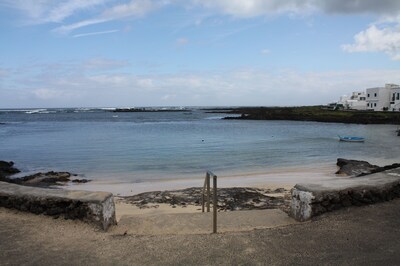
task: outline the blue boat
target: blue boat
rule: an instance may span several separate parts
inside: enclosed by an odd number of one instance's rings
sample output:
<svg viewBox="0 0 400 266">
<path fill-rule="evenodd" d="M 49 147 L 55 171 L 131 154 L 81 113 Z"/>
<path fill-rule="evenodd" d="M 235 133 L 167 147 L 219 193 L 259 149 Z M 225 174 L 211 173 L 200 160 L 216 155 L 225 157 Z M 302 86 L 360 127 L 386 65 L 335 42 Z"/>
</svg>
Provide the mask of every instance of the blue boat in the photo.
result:
<svg viewBox="0 0 400 266">
<path fill-rule="evenodd" d="M 363 137 L 347 136 L 340 136 L 338 135 L 340 141 L 353 142 L 364 142 L 365 140 L 365 138 Z"/>
</svg>

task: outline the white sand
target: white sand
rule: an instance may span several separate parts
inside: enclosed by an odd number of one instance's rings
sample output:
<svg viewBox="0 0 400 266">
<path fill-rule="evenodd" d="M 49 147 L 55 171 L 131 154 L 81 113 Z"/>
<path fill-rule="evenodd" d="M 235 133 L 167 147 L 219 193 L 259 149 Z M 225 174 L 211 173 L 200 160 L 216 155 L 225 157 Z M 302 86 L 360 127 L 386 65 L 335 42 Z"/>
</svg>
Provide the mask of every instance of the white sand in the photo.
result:
<svg viewBox="0 0 400 266">
<path fill-rule="evenodd" d="M 218 187 L 254 187 L 275 189 L 276 188 L 282 188 L 291 189 L 297 183 L 301 183 L 341 178 L 334 175 L 337 169 L 336 165 L 332 164 L 326 165 L 292 167 L 272 169 L 271 171 L 263 173 L 251 173 L 226 176 L 218 176 Z M 195 179 L 178 179 L 159 181 L 154 181 L 135 183 L 126 181 L 110 180 L 105 180 L 94 181 L 84 184 L 73 184 L 65 188 L 67 189 L 111 192 L 117 196 L 126 196 L 138 194 L 143 192 L 181 189 L 192 187 L 202 187 L 204 183 L 204 177 L 200 177 Z"/>
</svg>

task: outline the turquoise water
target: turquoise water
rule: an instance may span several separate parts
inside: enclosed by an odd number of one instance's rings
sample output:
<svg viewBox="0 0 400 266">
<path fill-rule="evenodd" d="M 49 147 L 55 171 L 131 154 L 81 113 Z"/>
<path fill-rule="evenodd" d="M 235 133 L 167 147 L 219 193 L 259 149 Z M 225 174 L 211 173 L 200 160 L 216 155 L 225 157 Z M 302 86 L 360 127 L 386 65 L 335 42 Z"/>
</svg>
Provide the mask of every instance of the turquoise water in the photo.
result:
<svg viewBox="0 0 400 266">
<path fill-rule="evenodd" d="M 141 113 L 115 113 L 100 109 L 44 109 L 42 110 L 0 110 L 0 131 L 0 160 L 13 160 L 23 171 L 44 171 L 51 170 L 68 171 L 82 175 L 92 179 L 111 179 L 138 182 L 149 180 L 200 177 L 209 169 L 221 175 L 226 175 L 242 173 L 267 172 L 272 168 L 334 163 L 338 157 L 367 160 L 376 163 L 391 163 L 400 161 L 399 137 L 395 135 L 396 125 L 370 125 L 285 121 L 263 121 L 221 120 L 222 114 L 209 114 L 199 109 L 183 112 Z M 339 142 L 337 135 L 353 135 L 366 137 L 366 143 L 351 143 Z"/>
</svg>

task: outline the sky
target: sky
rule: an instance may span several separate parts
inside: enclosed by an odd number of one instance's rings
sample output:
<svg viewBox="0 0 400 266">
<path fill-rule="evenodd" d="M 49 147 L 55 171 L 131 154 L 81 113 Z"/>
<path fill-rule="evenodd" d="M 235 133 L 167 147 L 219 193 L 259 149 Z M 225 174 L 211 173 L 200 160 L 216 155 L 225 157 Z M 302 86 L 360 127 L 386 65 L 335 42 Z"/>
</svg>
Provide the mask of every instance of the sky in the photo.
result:
<svg viewBox="0 0 400 266">
<path fill-rule="evenodd" d="M 0 108 L 99 107 L 180 106 L 291 106 L 325 104 L 336 101 L 343 95 L 390 83 L 400 84 L 400 1 L 394 0 L 168 0 L 0 0 Z"/>
</svg>

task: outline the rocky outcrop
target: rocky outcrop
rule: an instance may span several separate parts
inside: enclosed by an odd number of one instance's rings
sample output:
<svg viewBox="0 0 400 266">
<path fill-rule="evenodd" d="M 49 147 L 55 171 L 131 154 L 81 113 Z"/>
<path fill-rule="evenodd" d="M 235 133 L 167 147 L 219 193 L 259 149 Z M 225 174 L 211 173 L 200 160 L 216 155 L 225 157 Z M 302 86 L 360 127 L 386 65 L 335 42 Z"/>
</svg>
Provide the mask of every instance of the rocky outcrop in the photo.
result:
<svg viewBox="0 0 400 266">
<path fill-rule="evenodd" d="M 28 186 L 42 187 L 59 186 L 64 185 L 69 182 L 78 183 L 86 183 L 91 180 L 85 179 L 69 179 L 73 176 L 77 176 L 76 174 L 72 174 L 68 172 L 60 172 L 50 171 L 45 173 L 41 173 L 41 172 L 31 175 L 15 178 L 14 179 L 13 175 L 20 172 L 20 170 L 14 167 L 14 163 L 12 162 L 0 161 L 0 181 L 4 182 L 11 183 Z"/>
<path fill-rule="evenodd" d="M 234 188 L 219 188 L 217 192 L 218 194 L 218 210 L 221 211 L 248 210 L 281 208 L 279 209 L 288 210 L 289 202 L 289 191 L 282 188 L 274 190 L 267 189 L 249 188 L 238 187 Z M 173 207 L 185 207 L 189 205 L 201 206 L 201 202 L 202 188 L 190 188 L 181 190 L 165 191 L 157 191 L 141 193 L 133 196 L 123 197 L 124 201 L 133 204 L 140 208 L 157 208 L 159 204 L 169 204 Z"/>
<path fill-rule="evenodd" d="M 335 174 L 341 175 L 345 175 L 353 177 L 356 177 L 363 176 L 388 170 L 398 168 L 400 167 L 400 164 L 398 163 L 381 167 L 376 165 L 373 165 L 365 161 L 353 160 L 351 160 L 340 158 L 337 159 L 337 164 L 340 168 Z"/>
<path fill-rule="evenodd" d="M 85 183 L 91 181 L 86 179 L 73 179 L 71 182 L 71 176 L 76 176 L 76 174 L 72 174 L 68 172 L 61 172 L 49 171 L 51 172 L 42 173 L 40 172 L 35 174 L 22 177 L 18 178 L 7 177 L 3 177 L 0 181 L 11 183 L 28 186 L 42 187 L 61 186 L 67 184 L 68 182 L 81 183 Z"/>
<path fill-rule="evenodd" d="M 367 161 L 351 160 L 341 158 L 337 158 L 337 165 L 340 169 L 334 174 L 352 176 L 359 176 L 367 174 L 371 174 L 373 170 L 374 170 L 380 167 L 379 166 L 370 164 Z"/>
<path fill-rule="evenodd" d="M 0 162 L 0 178 L 3 177 L 9 176 L 20 172 L 20 170 L 14 167 L 14 162 L 10 161 L 11 162 L 1 161 Z"/>
</svg>

